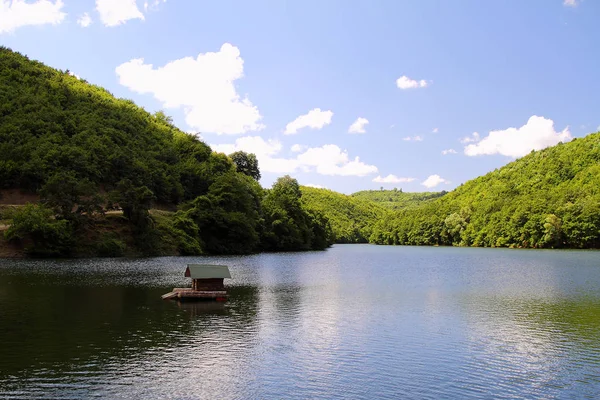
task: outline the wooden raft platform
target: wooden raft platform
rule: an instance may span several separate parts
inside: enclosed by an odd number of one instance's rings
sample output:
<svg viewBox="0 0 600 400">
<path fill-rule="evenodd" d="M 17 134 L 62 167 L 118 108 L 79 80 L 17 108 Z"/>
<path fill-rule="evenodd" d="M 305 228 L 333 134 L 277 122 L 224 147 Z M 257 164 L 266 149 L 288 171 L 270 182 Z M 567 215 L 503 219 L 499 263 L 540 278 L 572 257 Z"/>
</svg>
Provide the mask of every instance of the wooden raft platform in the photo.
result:
<svg viewBox="0 0 600 400">
<path fill-rule="evenodd" d="M 184 288 L 175 288 L 170 292 L 160 297 L 165 300 L 173 299 L 182 300 L 191 299 L 200 300 L 202 299 L 207 300 L 226 301 L 228 296 L 223 282 L 225 278 L 231 278 L 229 270 L 227 266 L 220 265 L 198 264 L 188 264 L 183 276 L 192 278 L 192 287 Z"/>
<path fill-rule="evenodd" d="M 174 299 L 179 299 L 183 300 L 188 299 L 211 299 L 219 301 L 223 301 L 227 299 L 228 295 L 226 291 L 206 291 L 194 290 L 191 288 L 175 288 L 170 292 L 161 296 L 163 300 Z"/>
</svg>

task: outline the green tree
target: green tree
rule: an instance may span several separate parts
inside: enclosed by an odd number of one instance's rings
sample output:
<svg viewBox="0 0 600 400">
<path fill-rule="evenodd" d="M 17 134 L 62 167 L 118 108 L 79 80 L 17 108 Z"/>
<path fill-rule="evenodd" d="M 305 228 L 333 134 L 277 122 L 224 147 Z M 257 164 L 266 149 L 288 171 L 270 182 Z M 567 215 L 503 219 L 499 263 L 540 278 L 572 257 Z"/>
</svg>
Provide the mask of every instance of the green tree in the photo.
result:
<svg viewBox="0 0 600 400">
<path fill-rule="evenodd" d="M 42 205 L 34 204 L 29 203 L 21 209 L 14 213 L 12 223 L 9 228 L 5 233 L 6 239 L 10 241 L 18 241 L 24 248 L 29 255 L 45 257 L 70 255 L 74 243 L 73 230 L 69 221 L 62 219 L 56 219 L 52 210 Z"/>
<path fill-rule="evenodd" d="M 238 151 L 228 155 L 232 160 L 236 166 L 237 171 L 253 178 L 257 181 L 259 181 L 261 177 L 258 162 L 256 155 L 252 153 L 247 153 L 242 151 Z"/>
</svg>

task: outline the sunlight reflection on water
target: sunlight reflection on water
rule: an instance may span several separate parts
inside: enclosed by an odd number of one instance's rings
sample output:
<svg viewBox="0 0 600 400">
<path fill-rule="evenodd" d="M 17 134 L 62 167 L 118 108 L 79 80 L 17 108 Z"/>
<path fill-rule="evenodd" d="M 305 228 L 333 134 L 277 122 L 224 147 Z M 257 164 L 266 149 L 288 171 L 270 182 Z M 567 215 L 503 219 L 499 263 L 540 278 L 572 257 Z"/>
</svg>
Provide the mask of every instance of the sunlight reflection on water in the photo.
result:
<svg viewBox="0 0 600 400">
<path fill-rule="evenodd" d="M 0 260 L 0 397 L 25 398 L 373 398 L 595 398 L 600 391 L 600 252 L 520 251 L 489 249 L 382 247 L 363 245 L 338 245 L 325 252 L 266 254 L 241 257 L 167 257 L 150 259 L 24 260 Z M 188 283 L 182 274 L 186 263 L 204 262 L 228 264 L 234 278 L 227 283 L 231 299 L 226 303 L 182 303 L 162 301 L 159 295 Z"/>
</svg>

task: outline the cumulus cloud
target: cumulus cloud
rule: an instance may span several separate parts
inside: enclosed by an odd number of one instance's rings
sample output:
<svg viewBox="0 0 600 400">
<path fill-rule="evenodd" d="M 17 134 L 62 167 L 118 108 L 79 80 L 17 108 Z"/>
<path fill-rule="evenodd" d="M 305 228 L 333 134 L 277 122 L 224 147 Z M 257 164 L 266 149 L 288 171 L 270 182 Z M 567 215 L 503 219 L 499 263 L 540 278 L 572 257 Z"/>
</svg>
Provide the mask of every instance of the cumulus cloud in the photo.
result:
<svg viewBox="0 0 600 400">
<path fill-rule="evenodd" d="M 422 185 L 428 188 L 433 188 L 437 186 L 442 183 L 450 183 L 449 181 L 443 178 L 436 174 L 432 175 L 430 175 L 426 180 L 422 182 Z"/>
<path fill-rule="evenodd" d="M 280 142 L 272 139 L 266 140 L 258 136 L 239 137 L 233 144 L 224 144 L 210 145 L 214 151 L 229 154 L 238 151 L 244 151 L 248 153 L 255 153 L 259 162 L 259 169 L 264 172 L 279 173 L 293 173 L 298 169 L 299 165 L 298 161 L 294 159 L 289 159 L 273 157 L 281 151 L 282 147 Z"/>
<path fill-rule="evenodd" d="M 84 28 L 89 26 L 92 22 L 90 15 L 86 12 L 78 18 L 77 23 Z"/>
<path fill-rule="evenodd" d="M 76 74 L 71 71 L 69 71 L 69 75 L 70 75 L 78 79 L 81 79 L 79 75 Z"/>
<path fill-rule="evenodd" d="M 151 4 L 149 1 L 145 1 L 144 4 L 144 10 L 147 11 L 150 9 L 151 10 L 156 10 L 161 2 L 163 3 L 167 1 L 165 0 L 154 0 Z"/>
<path fill-rule="evenodd" d="M 409 137 L 405 137 L 401 140 L 408 141 L 423 141 L 423 139 L 422 137 L 417 135 L 417 136 Z"/>
<path fill-rule="evenodd" d="M 467 145 L 464 149 L 464 153 L 469 156 L 486 155 L 498 154 L 515 158 L 524 156 L 533 150 L 539 150 L 563 142 L 570 141 L 572 138 L 567 126 L 561 133 L 554 130 L 554 121 L 535 115 L 530 117 L 526 124 L 519 128 L 510 128 L 503 130 L 492 131 L 484 138 L 475 143 Z"/>
<path fill-rule="evenodd" d="M 259 122 L 262 118 L 257 107 L 252 104 L 248 98 L 241 98 L 234 85 L 235 81 L 243 77 L 243 61 L 238 48 L 228 43 L 224 43 L 218 52 L 200 53 L 196 58 L 188 57 L 172 61 L 162 67 L 154 68 L 152 64 L 146 64 L 143 59 L 133 59 L 117 67 L 116 71 L 121 84 L 136 92 L 144 94 L 149 93 L 162 103 L 165 108 L 184 108 L 186 123 L 192 128 L 202 132 L 222 134 L 239 134 L 263 129 L 264 125 Z"/>
<path fill-rule="evenodd" d="M 99 14 L 100 19 L 105 26 L 112 27 L 122 24 L 132 19 L 139 19 L 144 20 L 144 16 L 138 8 L 136 4 L 136 0 L 96 0 L 96 9 Z"/>
<path fill-rule="evenodd" d="M 389 175 L 385 177 L 381 177 L 380 175 L 373 179 L 373 182 L 382 183 L 407 183 L 416 180 L 416 178 L 400 177 L 398 177 L 392 174 L 389 174 Z"/>
<path fill-rule="evenodd" d="M 474 132 L 471 136 L 468 136 L 461 139 L 460 140 L 461 143 L 465 144 L 479 141 L 480 140 L 480 136 L 478 132 Z"/>
<path fill-rule="evenodd" d="M 405 90 L 407 89 L 422 88 L 426 87 L 430 84 L 425 80 L 418 80 L 418 81 L 410 78 L 406 76 L 402 76 L 396 80 L 396 84 L 398 88 Z"/>
<path fill-rule="evenodd" d="M 457 151 L 453 149 L 445 149 L 447 150 L 442 150 L 442 155 L 453 154 L 457 154 Z"/>
<path fill-rule="evenodd" d="M 331 144 L 304 150 L 304 147 L 295 149 L 300 153 L 294 158 L 288 158 L 276 157 L 282 150 L 282 144 L 276 140 L 265 140 L 259 136 L 238 138 L 233 144 L 223 144 L 211 145 L 214 151 L 230 154 L 236 151 L 243 151 L 256 154 L 260 170 L 264 172 L 281 173 L 291 173 L 301 170 L 305 172 L 316 172 L 321 175 L 344 176 L 363 176 L 377 172 L 377 167 L 362 162 L 358 156 L 351 160 L 346 150 L 342 151 L 338 146 Z"/>
<path fill-rule="evenodd" d="M 46 0 L 40 0 L 32 2 L 27 2 L 24 0 L 0 0 L 0 34 L 5 33 L 12 33 L 17 29 L 24 26 L 43 25 L 48 24 L 57 25 L 64 21 L 67 14 L 61 11 L 64 5 L 63 1 L 59 0 L 54 1 Z"/>
<path fill-rule="evenodd" d="M 325 187 L 321 185 L 315 184 L 304 184 L 303 186 L 311 187 L 321 189 L 325 189 Z"/>
<path fill-rule="evenodd" d="M 333 112 L 329 110 L 327 111 L 322 111 L 319 107 L 311 110 L 306 114 L 302 115 L 298 117 L 293 121 L 287 124 L 284 134 L 288 135 L 295 134 L 301 129 L 306 128 L 317 129 L 321 129 L 325 126 L 331 123 Z"/>
<path fill-rule="evenodd" d="M 314 167 L 317 173 L 324 175 L 353 176 L 363 176 L 378 172 L 377 167 L 363 163 L 358 156 L 351 160 L 346 150 L 342 151 L 338 146 L 331 144 L 316 148 L 310 148 L 305 152 L 297 156 L 297 159 L 301 165 L 309 167 Z"/>
<path fill-rule="evenodd" d="M 306 148 L 307 150 L 307 146 L 298 144 L 293 144 L 291 148 L 291 151 L 297 153 L 304 151 Z"/>
<path fill-rule="evenodd" d="M 366 118 L 360 117 L 349 127 L 348 133 L 355 134 L 366 133 L 365 127 L 369 122 Z"/>
<path fill-rule="evenodd" d="M 564 0 L 563 3 L 564 6 L 572 7 L 576 7 L 578 5 L 578 1 L 576 0 Z"/>
<path fill-rule="evenodd" d="M 266 140 L 258 136 L 248 136 L 246 137 L 238 138 L 234 144 L 225 144 L 211 145 L 212 149 L 218 152 L 222 152 L 226 154 L 230 154 L 236 151 L 243 151 L 256 154 L 257 156 L 262 155 L 272 156 L 280 152 L 282 148 L 281 142 L 272 139 Z"/>
</svg>

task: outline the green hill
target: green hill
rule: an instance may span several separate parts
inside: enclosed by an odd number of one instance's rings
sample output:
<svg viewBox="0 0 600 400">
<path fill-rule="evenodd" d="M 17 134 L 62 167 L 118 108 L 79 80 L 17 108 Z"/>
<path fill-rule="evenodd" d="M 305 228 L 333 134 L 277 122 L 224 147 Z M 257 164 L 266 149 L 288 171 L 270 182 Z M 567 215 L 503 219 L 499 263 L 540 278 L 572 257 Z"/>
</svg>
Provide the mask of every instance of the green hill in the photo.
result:
<svg viewBox="0 0 600 400">
<path fill-rule="evenodd" d="M 534 152 L 486 175 L 467 182 L 440 198 L 417 207 L 397 212 L 394 217 L 377 223 L 374 227 L 371 242 L 380 244 L 447 245 L 540 248 L 545 247 L 600 248 L 600 132 L 568 143 Z"/>
<path fill-rule="evenodd" d="M 152 254 L 246 253 L 263 250 L 274 251 L 326 248 L 330 241 L 327 221 L 320 215 L 301 209 L 299 184 L 291 178 L 281 178 L 271 190 L 264 190 L 256 180 L 260 173 L 252 168 L 254 159 L 244 153 L 237 154 L 235 161 L 223 154 L 216 153 L 194 136 L 180 131 L 163 112 L 150 114 L 130 101 L 116 98 L 104 89 L 77 78 L 68 72 L 51 68 L 4 47 L 0 47 L 0 204 L 12 204 L 15 198 L 37 199 L 36 204 L 0 212 L 0 228 L 11 243 L 29 254 L 38 256 Z M 156 207 L 169 211 L 151 212 Z"/>
<path fill-rule="evenodd" d="M 354 193 L 350 196 L 360 199 L 375 202 L 382 206 L 393 210 L 397 210 L 409 208 L 413 208 L 427 202 L 429 202 L 446 194 L 446 191 L 438 192 L 404 192 L 401 190 L 393 189 L 395 190 L 367 190 Z"/>
<path fill-rule="evenodd" d="M 330 190 L 302 186 L 301 188 L 302 192 L 302 202 L 308 210 L 316 211 L 327 217 L 333 231 L 337 243 L 367 243 L 372 233 L 372 228 L 375 223 L 386 218 L 390 212 L 387 209 L 373 202 L 338 193 Z"/>
</svg>

